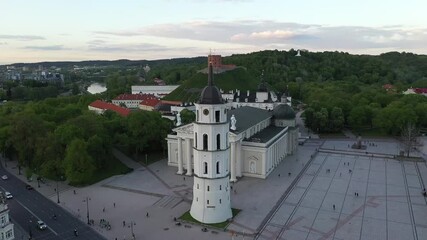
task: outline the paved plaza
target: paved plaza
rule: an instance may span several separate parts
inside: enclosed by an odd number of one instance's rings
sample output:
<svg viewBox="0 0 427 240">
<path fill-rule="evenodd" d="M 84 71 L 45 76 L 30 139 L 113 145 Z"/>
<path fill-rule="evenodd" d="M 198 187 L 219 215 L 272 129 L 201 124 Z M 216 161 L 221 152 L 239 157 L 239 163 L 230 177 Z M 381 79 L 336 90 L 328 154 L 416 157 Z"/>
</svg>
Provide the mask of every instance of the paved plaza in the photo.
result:
<svg viewBox="0 0 427 240">
<path fill-rule="evenodd" d="M 115 155 L 123 162 L 134 169 L 132 173 L 112 177 L 93 185 L 82 188 L 75 188 L 62 184 L 58 185 L 61 206 L 86 223 L 88 206 L 90 217 L 95 223 L 94 228 L 109 239 L 132 239 L 132 232 L 139 239 L 318 239 L 427 239 L 427 203 L 421 192 L 427 178 L 427 167 L 425 162 L 418 163 L 406 161 L 400 162 L 390 158 L 398 152 L 399 144 L 393 140 L 375 140 L 376 147 L 370 146 L 365 150 L 353 150 L 347 146 L 353 142 L 349 140 L 329 140 L 311 139 L 298 149 L 295 155 L 287 157 L 265 180 L 243 177 L 233 185 L 232 200 L 232 207 L 242 210 L 225 231 L 210 228 L 208 232 L 202 232 L 200 226 L 184 223 L 179 226 L 175 224 L 174 219 L 190 209 L 192 194 L 193 177 L 176 175 L 176 168 L 168 167 L 165 159 L 144 167 L 115 150 Z M 40 187 L 36 187 L 37 183 L 31 183 L 36 189 L 56 202 L 56 183 L 50 181 Z M 110 223 L 111 229 L 102 228 L 99 223 L 102 218 Z M 17 174 L 12 161 L 8 167 L 11 172 Z"/>
</svg>

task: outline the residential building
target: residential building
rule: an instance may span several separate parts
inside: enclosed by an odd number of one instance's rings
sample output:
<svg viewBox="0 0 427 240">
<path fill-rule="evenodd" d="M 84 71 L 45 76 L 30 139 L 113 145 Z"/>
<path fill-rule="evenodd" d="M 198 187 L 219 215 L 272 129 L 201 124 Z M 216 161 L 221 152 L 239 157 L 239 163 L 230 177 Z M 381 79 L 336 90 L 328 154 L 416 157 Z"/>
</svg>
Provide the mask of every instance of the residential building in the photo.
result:
<svg viewBox="0 0 427 240">
<path fill-rule="evenodd" d="M 6 202 L 6 198 L 2 192 L 0 192 L 0 240 L 11 240 L 15 239 L 14 236 L 14 225 L 10 220 L 9 214 L 9 210 L 8 206 Z"/>
</svg>

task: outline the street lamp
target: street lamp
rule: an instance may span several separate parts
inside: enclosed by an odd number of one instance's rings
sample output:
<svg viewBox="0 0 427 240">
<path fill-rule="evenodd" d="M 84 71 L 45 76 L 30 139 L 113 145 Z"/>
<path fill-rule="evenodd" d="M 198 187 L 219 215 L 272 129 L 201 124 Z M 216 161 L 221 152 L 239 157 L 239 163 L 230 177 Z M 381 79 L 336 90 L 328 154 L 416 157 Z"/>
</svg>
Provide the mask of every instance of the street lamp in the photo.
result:
<svg viewBox="0 0 427 240">
<path fill-rule="evenodd" d="M 133 229 L 133 225 L 135 224 L 132 220 L 131 223 L 131 229 L 132 239 L 135 240 L 136 239 Z"/>
<path fill-rule="evenodd" d="M 88 205 L 90 198 L 88 197 L 85 198 L 87 199 L 82 201 L 86 201 L 87 211 L 87 224 L 90 225 L 90 220 L 89 207 L 89 203 Z"/>
<path fill-rule="evenodd" d="M 32 221 L 30 219 L 29 221 L 29 226 L 28 224 L 29 232 L 29 240 L 32 240 L 32 234 L 31 225 Z"/>
<path fill-rule="evenodd" d="M 59 205 L 60 201 L 59 196 L 59 191 L 58 180 L 56 180 L 56 184 L 57 198 L 57 202 Z M 63 176 L 60 177 L 62 181 L 63 177 Z"/>
<path fill-rule="evenodd" d="M 59 196 L 59 191 L 58 180 L 56 180 L 56 186 L 57 198 L 57 202 L 59 205 L 60 201 Z"/>
</svg>

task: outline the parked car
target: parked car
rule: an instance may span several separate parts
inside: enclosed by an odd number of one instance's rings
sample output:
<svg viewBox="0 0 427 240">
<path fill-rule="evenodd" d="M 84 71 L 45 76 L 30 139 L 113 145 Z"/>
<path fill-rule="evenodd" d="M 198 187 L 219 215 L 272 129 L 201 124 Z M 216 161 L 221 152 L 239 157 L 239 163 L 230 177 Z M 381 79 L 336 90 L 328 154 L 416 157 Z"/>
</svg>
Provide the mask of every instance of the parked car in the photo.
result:
<svg viewBox="0 0 427 240">
<path fill-rule="evenodd" d="M 47 228 L 47 226 L 43 221 L 39 220 L 38 222 L 37 220 L 37 227 L 39 230 L 43 230 Z"/>
<path fill-rule="evenodd" d="M 26 187 L 27 190 L 32 190 L 34 188 L 32 186 L 27 184 Z"/>
<path fill-rule="evenodd" d="M 3 175 L 1 178 L 4 180 L 7 180 L 8 178 L 8 176 L 7 175 Z"/>
<path fill-rule="evenodd" d="M 9 192 L 5 192 L 5 195 L 7 199 L 9 199 L 13 198 L 13 195 Z"/>
</svg>

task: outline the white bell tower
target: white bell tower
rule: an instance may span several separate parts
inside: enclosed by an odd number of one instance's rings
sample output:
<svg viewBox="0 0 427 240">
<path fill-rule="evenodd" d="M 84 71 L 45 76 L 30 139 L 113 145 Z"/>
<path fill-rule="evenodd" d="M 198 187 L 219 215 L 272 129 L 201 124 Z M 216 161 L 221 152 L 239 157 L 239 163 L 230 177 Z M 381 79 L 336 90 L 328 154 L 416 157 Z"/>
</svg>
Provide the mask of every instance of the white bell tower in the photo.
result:
<svg viewBox="0 0 427 240">
<path fill-rule="evenodd" d="M 200 100 L 196 105 L 196 120 L 194 123 L 194 174 L 193 199 L 190 213 L 193 218 L 203 223 L 217 223 L 225 221 L 232 218 L 232 214 L 230 200 L 229 173 L 229 147 L 228 140 L 229 124 L 227 118 L 227 111 L 226 106 L 217 87 L 213 85 L 213 75 L 212 64 L 209 64 L 208 85 L 202 91 Z"/>
</svg>

